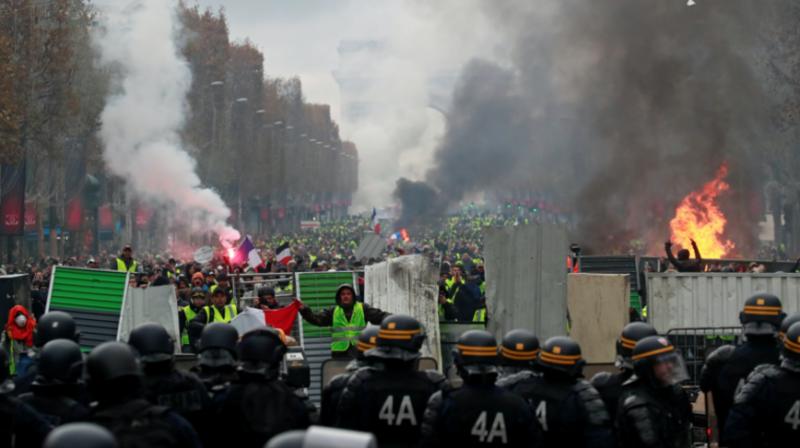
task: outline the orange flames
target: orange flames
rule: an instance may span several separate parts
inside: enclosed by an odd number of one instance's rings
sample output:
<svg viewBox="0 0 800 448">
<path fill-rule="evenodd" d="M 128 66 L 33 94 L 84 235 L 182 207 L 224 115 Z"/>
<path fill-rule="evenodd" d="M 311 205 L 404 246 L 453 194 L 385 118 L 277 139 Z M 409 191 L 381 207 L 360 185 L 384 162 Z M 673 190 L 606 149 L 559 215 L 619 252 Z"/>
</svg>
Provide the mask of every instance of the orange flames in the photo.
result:
<svg viewBox="0 0 800 448">
<path fill-rule="evenodd" d="M 736 247 L 734 243 L 728 240 L 722 241 L 727 219 L 715 202 L 718 196 L 729 189 L 729 185 L 724 180 L 728 173 L 727 164 L 723 163 L 717 172 L 715 178 L 704 185 L 700 190 L 692 192 L 683 199 L 677 208 L 675 216 L 670 222 L 671 234 L 671 240 L 685 248 L 691 247 L 690 239 L 695 239 L 701 255 L 705 258 L 722 258 Z"/>
</svg>

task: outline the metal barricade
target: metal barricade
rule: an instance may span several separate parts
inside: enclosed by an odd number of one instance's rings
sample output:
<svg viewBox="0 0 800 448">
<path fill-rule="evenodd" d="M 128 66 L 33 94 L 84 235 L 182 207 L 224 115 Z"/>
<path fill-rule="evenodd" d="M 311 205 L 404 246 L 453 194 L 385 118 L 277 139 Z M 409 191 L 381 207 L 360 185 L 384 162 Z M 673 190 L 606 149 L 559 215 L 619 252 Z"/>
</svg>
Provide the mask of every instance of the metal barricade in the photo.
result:
<svg viewBox="0 0 800 448">
<path fill-rule="evenodd" d="M 254 301 L 257 297 L 257 290 L 261 287 L 269 287 L 274 289 L 276 294 L 276 298 L 281 306 L 289 305 L 294 297 L 297 289 L 295 281 L 295 273 L 242 273 L 230 275 L 233 295 L 238 307 L 241 309 L 245 306 L 254 306 Z M 301 331 L 302 319 L 298 318 L 292 328 L 291 336 L 295 338 L 297 341 L 301 341 Z"/>
<path fill-rule="evenodd" d="M 698 386 L 700 374 L 706 359 L 715 349 L 726 344 L 738 344 L 741 337 L 741 327 L 699 327 L 697 328 L 682 328 L 670 329 L 666 335 L 669 340 L 681 353 L 685 361 L 688 374 L 690 378 L 689 384 Z"/>
</svg>

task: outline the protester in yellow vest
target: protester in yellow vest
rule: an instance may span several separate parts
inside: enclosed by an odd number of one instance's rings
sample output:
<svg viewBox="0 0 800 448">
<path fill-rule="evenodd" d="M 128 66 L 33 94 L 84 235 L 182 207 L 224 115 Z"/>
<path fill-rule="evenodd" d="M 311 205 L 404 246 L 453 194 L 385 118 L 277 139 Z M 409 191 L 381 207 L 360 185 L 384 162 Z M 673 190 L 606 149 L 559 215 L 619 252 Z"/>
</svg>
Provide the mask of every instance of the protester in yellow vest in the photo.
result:
<svg viewBox="0 0 800 448">
<path fill-rule="evenodd" d="M 211 297 L 211 305 L 205 306 L 195 317 L 191 322 L 197 322 L 203 325 L 215 322 L 229 323 L 238 313 L 236 305 L 232 302 L 226 305 L 227 299 L 226 291 L 221 288 L 217 288 L 213 293 Z"/>
<path fill-rule="evenodd" d="M 349 285 L 342 285 L 336 290 L 336 306 L 316 312 L 301 303 L 300 313 L 307 322 L 320 327 L 331 327 L 333 340 L 331 345 L 332 357 L 337 358 L 355 358 L 358 352 L 357 347 L 357 336 L 366 326 L 367 322 L 378 326 L 389 313 L 360 302 L 356 301 L 356 293 L 353 287 Z"/>
<path fill-rule="evenodd" d="M 132 254 L 132 247 L 129 245 L 125 245 L 123 249 L 121 255 L 115 259 L 115 263 L 112 269 L 122 272 L 136 272 L 138 267 L 138 263 L 133 259 Z"/>
<path fill-rule="evenodd" d="M 192 342 L 189 337 L 188 324 L 190 322 L 200 313 L 201 313 L 206 305 L 207 299 L 207 294 L 202 287 L 193 287 L 191 293 L 190 300 L 190 304 L 184 307 L 179 308 L 179 325 L 181 337 L 182 352 L 192 352 Z"/>
</svg>

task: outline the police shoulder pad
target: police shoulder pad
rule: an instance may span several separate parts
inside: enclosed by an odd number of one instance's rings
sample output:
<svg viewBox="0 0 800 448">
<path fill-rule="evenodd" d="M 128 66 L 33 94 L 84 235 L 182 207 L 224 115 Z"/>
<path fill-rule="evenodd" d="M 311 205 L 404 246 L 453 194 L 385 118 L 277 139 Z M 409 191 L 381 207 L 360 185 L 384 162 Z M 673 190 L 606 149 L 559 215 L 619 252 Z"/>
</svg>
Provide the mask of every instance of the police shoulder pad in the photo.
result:
<svg viewBox="0 0 800 448">
<path fill-rule="evenodd" d="M 590 383 L 585 380 L 578 380 L 573 388 L 577 393 L 586 411 L 590 423 L 594 425 L 602 425 L 609 422 L 610 418 L 603 402 L 598 392 Z"/>
<path fill-rule="evenodd" d="M 782 373 L 779 367 L 772 365 L 760 365 L 749 374 L 745 382 L 737 389 L 734 400 L 736 404 L 744 403 L 748 402 L 761 395 L 762 390 L 768 383 L 781 375 Z"/>
<path fill-rule="evenodd" d="M 596 388 L 601 388 L 605 387 L 610 383 L 614 376 L 611 372 L 603 371 L 604 372 L 599 372 L 592 377 L 590 381 L 592 385 Z"/>
<path fill-rule="evenodd" d="M 726 363 L 732 356 L 736 348 L 734 345 L 727 344 L 719 347 L 710 354 L 705 362 L 709 365 L 718 365 Z"/>
<path fill-rule="evenodd" d="M 630 393 L 623 396 L 622 401 L 622 409 L 626 411 L 641 407 L 647 406 L 647 401 L 636 394 Z"/>
</svg>

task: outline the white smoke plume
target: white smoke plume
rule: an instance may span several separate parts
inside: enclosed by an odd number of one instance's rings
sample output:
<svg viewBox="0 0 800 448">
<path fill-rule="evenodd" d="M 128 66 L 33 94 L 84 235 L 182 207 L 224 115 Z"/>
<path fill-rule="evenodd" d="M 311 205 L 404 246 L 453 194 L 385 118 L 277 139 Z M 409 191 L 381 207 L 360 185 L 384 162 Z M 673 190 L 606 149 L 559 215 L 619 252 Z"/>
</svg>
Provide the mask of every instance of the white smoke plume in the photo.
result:
<svg viewBox="0 0 800 448">
<path fill-rule="evenodd" d="M 196 162 L 186 150 L 179 135 L 186 118 L 186 95 L 191 85 L 191 72 L 176 43 L 180 25 L 177 15 L 177 2 L 165 0 L 137 0 L 128 2 L 111 2 L 103 9 L 101 30 L 94 37 L 101 64 L 108 68 L 116 78 L 101 117 L 102 127 L 100 131 L 105 162 L 111 171 L 125 180 L 136 195 L 147 203 L 165 208 L 175 217 L 201 223 L 202 229 L 214 231 L 227 248 L 240 238 L 239 232 L 225 223 L 231 212 L 216 192 L 203 186 L 195 170 Z"/>
</svg>

